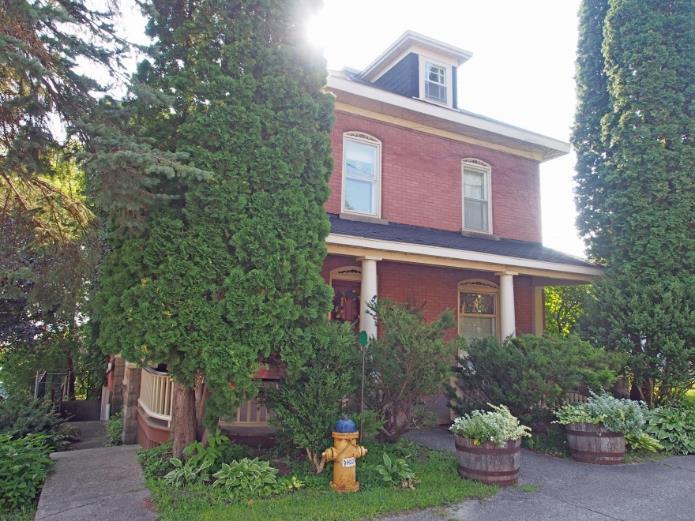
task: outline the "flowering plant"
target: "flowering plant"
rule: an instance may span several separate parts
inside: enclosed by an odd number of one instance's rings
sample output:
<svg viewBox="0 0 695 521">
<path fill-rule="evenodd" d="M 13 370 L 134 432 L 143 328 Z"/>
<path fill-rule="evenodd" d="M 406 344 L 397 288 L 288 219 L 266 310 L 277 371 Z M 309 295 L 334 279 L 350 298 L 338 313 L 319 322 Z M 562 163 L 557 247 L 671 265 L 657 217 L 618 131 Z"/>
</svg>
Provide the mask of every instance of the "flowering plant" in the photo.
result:
<svg viewBox="0 0 695 521">
<path fill-rule="evenodd" d="M 513 416 L 507 407 L 503 405 L 496 406 L 488 403 L 492 411 L 486 411 L 476 410 L 455 419 L 449 430 L 455 434 L 472 440 L 475 445 L 490 442 L 498 446 L 503 446 L 508 441 L 514 441 L 526 436 L 530 436 L 530 428 L 521 424 L 517 418 Z"/>
</svg>

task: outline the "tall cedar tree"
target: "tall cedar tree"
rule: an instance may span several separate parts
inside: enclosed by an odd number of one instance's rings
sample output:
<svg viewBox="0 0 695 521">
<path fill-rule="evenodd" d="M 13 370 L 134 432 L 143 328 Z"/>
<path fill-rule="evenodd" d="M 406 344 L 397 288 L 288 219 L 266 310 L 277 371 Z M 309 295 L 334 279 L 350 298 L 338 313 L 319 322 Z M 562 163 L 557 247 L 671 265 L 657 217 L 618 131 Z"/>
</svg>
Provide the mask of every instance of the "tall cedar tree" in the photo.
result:
<svg viewBox="0 0 695 521">
<path fill-rule="evenodd" d="M 84 201 L 82 173 L 76 168 L 74 154 L 89 141 L 83 125 L 90 119 L 96 104 L 94 93 L 106 89 L 92 78 L 78 71 L 78 65 L 92 64 L 116 72 L 125 44 L 113 33 L 111 3 L 98 8 L 83 1 L 63 0 L 2 0 L 0 4 L 0 238 L 0 349 L 34 349 L 30 356 L 38 356 L 53 337 L 78 336 L 76 319 L 86 296 L 87 284 L 92 275 L 94 234 L 92 215 Z M 68 349 L 64 368 L 72 368 L 72 357 Z"/>
<path fill-rule="evenodd" d="M 572 141 L 577 151 L 577 186 L 578 224 L 594 259 L 606 265 L 605 275 L 596 285 L 584 330 L 598 343 L 630 354 L 629 370 L 633 378 L 633 393 L 652 405 L 676 399 L 695 383 L 695 315 L 691 304 L 695 301 L 695 247 L 693 233 L 695 211 L 694 154 L 692 141 L 694 131 L 693 104 L 695 93 L 695 5 L 691 0 L 585 0 L 581 6 L 577 74 L 578 107 Z"/>
<path fill-rule="evenodd" d="M 319 274 L 325 255 L 324 241 L 329 229 L 323 205 L 328 195 L 327 182 L 331 167 L 329 132 L 332 124 L 333 99 L 322 91 L 326 75 L 325 64 L 318 52 L 303 43 L 304 22 L 319 6 L 312 0 L 223 1 L 219 0 L 147 1 L 148 33 L 154 40 L 147 59 L 141 63 L 135 81 L 169 100 L 165 107 L 140 89 L 127 102 L 134 134 L 170 153 L 187 155 L 190 165 L 209 176 L 179 176 L 169 168 L 149 168 L 147 173 L 165 197 L 147 210 L 141 231 L 125 233 L 112 222 L 111 252 L 104 264 L 96 311 L 98 341 L 105 350 L 139 363 L 166 363 L 176 382 L 174 414 L 174 453 L 202 435 L 203 422 L 212 427 L 220 416 L 232 414 L 239 401 L 257 393 L 254 376 L 261 360 L 276 356 L 290 371 L 301 366 L 326 328 L 321 328 L 330 307 L 330 290 Z M 94 163 L 109 169 L 107 153 Z M 117 165 L 122 156 L 114 155 L 110 167 Z M 200 401 L 208 395 L 204 414 Z"/>
</svg>

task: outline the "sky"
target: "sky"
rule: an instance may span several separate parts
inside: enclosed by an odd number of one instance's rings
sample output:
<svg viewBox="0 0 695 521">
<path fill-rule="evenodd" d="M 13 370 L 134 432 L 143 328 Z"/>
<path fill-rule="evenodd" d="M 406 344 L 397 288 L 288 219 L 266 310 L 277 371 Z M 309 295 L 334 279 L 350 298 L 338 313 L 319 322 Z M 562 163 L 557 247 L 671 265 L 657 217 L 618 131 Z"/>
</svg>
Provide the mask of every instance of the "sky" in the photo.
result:
<svg viewBox="0 0 695 521">
<path fill-rule="evenodd" d="M 324 7 L 308 24 L 308 38 L 323 51 L 329 69 L 364 68 L 406 30 L 413 30 L 473 52 L 473 57 L 459 68 L 459 104 L 461 108 L 568 142 L 575 108 L 574 71 L 579 0 L 430 0 L 426 2 L 406 0 L 324 0 Z M 546 246 L 577 256 L 584 256 L 584 245 L 577 235 L 575 224 L 576 213 L 573 196 L 574 153 L 541 164 L 541 186 L 543 242 Z M 144 44 L 144 21 L 131 2 L 123 2 L 123 29 L 131 40 Z"/>
</svg>

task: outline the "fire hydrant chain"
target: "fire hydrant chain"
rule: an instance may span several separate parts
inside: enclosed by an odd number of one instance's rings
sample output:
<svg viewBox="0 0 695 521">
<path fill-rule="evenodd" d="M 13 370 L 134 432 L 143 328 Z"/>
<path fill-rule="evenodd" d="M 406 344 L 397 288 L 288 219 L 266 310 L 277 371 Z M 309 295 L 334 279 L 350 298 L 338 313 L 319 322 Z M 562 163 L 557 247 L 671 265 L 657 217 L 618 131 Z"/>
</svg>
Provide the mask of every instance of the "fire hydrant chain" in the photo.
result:
<svg viewBox="0 0 695 521">
<path fill-rule="evenodd" d="M 368 451 L 366 448 L 357 444 L 359 432 L 332 432 L 333 446 L 325 450 L 322 454 L 322 458 L 327 461 L 333 461 L 333 479 L 330 484 L 333 489 L 338 492 L 354 492 L 359 490 L 359 483 L 356 479 L 356 460 L 366 455 Z"/>
</svg>

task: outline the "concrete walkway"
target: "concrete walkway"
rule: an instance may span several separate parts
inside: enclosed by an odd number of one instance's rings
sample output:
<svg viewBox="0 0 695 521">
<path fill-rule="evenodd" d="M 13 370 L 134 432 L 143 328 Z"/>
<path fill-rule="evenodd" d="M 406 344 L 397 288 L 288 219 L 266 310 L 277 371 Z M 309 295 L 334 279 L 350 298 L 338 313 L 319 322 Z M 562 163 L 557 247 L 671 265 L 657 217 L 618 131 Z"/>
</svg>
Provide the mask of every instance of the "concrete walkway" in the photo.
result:
<svg viewBox="0 0 695 521">
<path fill-rule="evenodd" d="M 505 488 L 494 497 L 486 500 L 464 502 L 447 509 L 439 509 L 386 518 L 381 521 L 440 521 L 444 520 L 487 521 L 604 521 L 608 520 L 639 521 L 667 520 L 672 521 L 695 521 L 695 456 L 670 457 L 654 462 L 613 466 L 590 465 L 539 454 L 524 450 L 522 457 L 520 484 L 536 485 L 538 491 L 524 492 L 518 487 Z M 445 429 L 409 433 L 409 438 L 433 448 L 454 451 L 453 438 Z"/>
<path fill-rule="evenodd" d="M 150 521 L 156 519 L 156 515 L 147 508 L 146 499 L 149 493 L 144 484 L 142 472 L 136 457 L 137 446 L 122 446 L 120 447 L 96 448 L 53 453 L 51 457 L 56 463 L 42 490 L 35 519 L 37 521 L 92 521 L 97 520 L 120 521 Z"/>
</svg>

